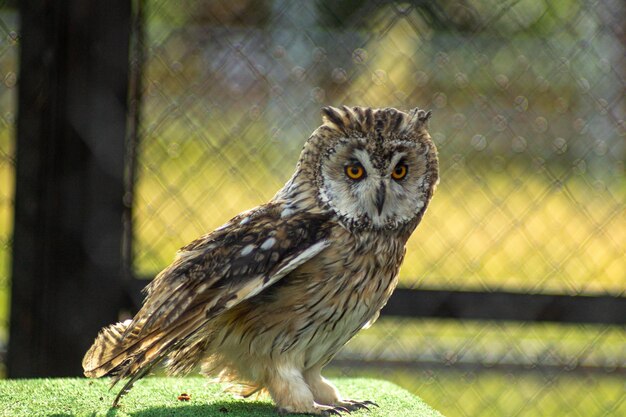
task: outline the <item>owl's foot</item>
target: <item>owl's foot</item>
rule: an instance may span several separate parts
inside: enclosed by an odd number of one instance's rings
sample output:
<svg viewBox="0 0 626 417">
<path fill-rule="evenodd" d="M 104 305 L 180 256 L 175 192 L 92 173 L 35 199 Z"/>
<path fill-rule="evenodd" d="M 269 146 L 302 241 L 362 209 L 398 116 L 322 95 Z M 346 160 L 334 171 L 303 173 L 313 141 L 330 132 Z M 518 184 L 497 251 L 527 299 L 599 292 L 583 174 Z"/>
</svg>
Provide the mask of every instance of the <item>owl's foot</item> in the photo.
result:
<svg viewBox="0 0 626 417">
<path fill-rule="evenodd" d="M 343 412 L 349 414 L 351 414 L 351 409 L 347 407 L 339 405 L 340 406 L 324 406 L 325 409 L 323 410 L 321 415 L 324 416 L 341 416 L 342 411 Z"/>
<path fill-rule="evenodd" d="M 370 410 L 369 406 L 372 406 L 379 407 L 378 404 L 372 401 L 367 400 L 361 401 L 345 399 L 341 401 L 341 406 L 351 411 L 362 409 Z"/>
<path fill-rule="evenodd" d="M 379 406 L 375 403 L 368 400 L 362 401 L 342 399 L 340 393 L 332 383 L 321 376 L 319 367 L 312 367 L 304 373 L 304 378 L 310 389 L 314 397 L 316 404 L 323 404 L 329 408 L 326 415 L 336 415 L 341 412 L 348 413 L 362 409 L 370 410 L 369 406 Z"/>
<path fill-rule="evenodd" d="M 302 414 L 306 415 L 329 416 L 342 416 L 341 412 L 342 413 L 346 413 L 350 415 L 351 411 L 348 407 L 340 406 L 328 406 L 315 404 L 311 410 L 299 412 L 300 411 L 295 411 L 285 408 L 278 408 L 278 414 L 282 416 L 289 414 Z"/>
</svg>

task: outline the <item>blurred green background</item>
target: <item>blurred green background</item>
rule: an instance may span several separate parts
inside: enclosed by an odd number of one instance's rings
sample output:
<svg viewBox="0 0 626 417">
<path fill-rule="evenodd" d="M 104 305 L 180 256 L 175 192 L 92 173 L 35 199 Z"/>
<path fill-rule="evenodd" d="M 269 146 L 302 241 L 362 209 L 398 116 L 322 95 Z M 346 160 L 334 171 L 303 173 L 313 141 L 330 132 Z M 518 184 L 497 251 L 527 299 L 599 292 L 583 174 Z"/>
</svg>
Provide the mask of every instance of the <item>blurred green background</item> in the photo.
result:
<svg viewBox="0 0 626 417">
<path fill-rule="evenodd" d="M 443 1 L 439 2 L 231 0 L 227 2 L 142 0 L 144 60 L 133 227 L 133 270 L 148 279 L 168 264 L 178 248 L 242 211 L 269 200 L 294 169 L 303 142 L 320 123 L 320 106 L 337 105 L 433 109 L 430 131 L 441 155 L 441 183 L 424 220 L 410 241 L 401 275 L 401 286 L 415 288 L 579 295 L 623 295 L 626 287 L 626 135 L 624 90 L 626 73 L 626 5 L 620 1 Z M 403 385 L 448 416 L 626 416 L 626 331 L 621 326 L 383 318 L 348 344 L 328 375 L 381 376 Z M 19 28 L 16 11 L 6 6 L 0 14 L 0 204 L 0 343 L 6 347 L 12 212 L 14 136 Z"/>
</svg>

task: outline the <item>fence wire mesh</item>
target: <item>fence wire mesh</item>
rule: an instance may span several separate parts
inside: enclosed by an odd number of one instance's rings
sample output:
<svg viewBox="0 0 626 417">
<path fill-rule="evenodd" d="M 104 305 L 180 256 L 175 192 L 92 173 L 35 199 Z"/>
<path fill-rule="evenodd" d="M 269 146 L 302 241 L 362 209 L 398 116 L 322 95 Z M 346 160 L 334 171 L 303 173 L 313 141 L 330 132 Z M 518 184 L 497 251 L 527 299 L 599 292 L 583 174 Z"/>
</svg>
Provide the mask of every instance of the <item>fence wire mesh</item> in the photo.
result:
<svg viewBox="0 0 626 417">
<path fill-rule="evenodd" d="M 320 122 L 319 107 L 326 103 L 408 108 L 417 105 L 435 110 L 431 131 L 441 151 L 442 183 L 428 216 L 410 245 L 402 278 L 405 285 L 475 289 L 512 289 L 522 291 L 569 293 L 622 293 L 626 260 L 623 256 L 626 227 L 624 223 L 624 137 L 623 105 L 624 45 L 620 30 L 621 2 L 590 4 L 571 1 L 563 5 L 496 2 L 485 10 L 468 3 L 464 7 L 399 4 L 391 2 L 232 2 L 227 4 L 199 1 L 183 9 L 165 2 L 147 2 L 148 61 L 146 66 L 137 233 L 139 241 L 136 267 L 151 271 L 165 264 L 179 243 L 220 224 L 231 215 L 268 199 L 292 170 L 303 141 Z"/>
<path fill-rule="evenodd" d="M 5 359 L 8 341 L 9 300 L 10 294 L 10 259 L 13 207 L 14 173 L 14 130 L 17 98 L 16 92 L 18 45 L 18 22 L 16 10 L 9 8 L 3 8 L 4 2 L 0 1 L 0 81 L 1 85 L 0 90 L 0 378 L 5 374 Z"/>
<path fill-rule="evenodd" d="M 134 232 L 136 237 L 134 267 L 140 275 L 150 275 L 167 264 L 178 247 L 243 210 L 265 201 L 287 180 L 305 138 L 319 123 L 319 106 L 329 104 L 433 108 L 431 132 L 440 150 L 442 182 L 426 218 L 410 242 L 400 284 L 411 287 L 589 295 L 598 293 L 623 294 L 626 274 L 626 215 L 624 93 L 624 5 L 620 2 L 431 2 L 277 1 L 194 1 L 183 8 L 171 2 L 152 0 L 144 2 L 147 59 L 145 65 Z M 626 413 L 623 382 L 625 329 L 607 326 L 477 322 L 386 318 L 361 335 L 344 350 L 330 373 L 383 376 L 401 383 L 449 415 L 618 415 Z"/>
<path fill-rule="evenodd" d="M 624 296 L 626 277 L 626 210 L 624 92 L 626 69 L 624 24 L 626 8 L 622 1 L 444 1 L 438 2 L 233 0 L 226 2 L 195 0 L 182 5 L 164 0 L 143 0 L 145 34 L 138 169 L 134 207 L 134 265 L 136 274 L 150 276 L 168 264 L 177 248 L 241 211 L 268 200 L 291 174 L 303 142 L 320 121 L 319 107 L 330 104 L 433 108 L 431 131 L 440 151 L 442 181 L 427 216 L 410 243 L 401 278 L 403 287 L 584 295 L 605 294 Z M 383 318 L 348 345 L 327 372 L 331 375 L 365 375 L 393 379 L 450 416 L 626 415 L 624 372 L 626 368 L 626 330 L 617 326 Z M 13 2 L 0 2 L 0 196 L 0 372 L 3 376 L 8 329 L 18 42 L 18 17 Z"/>
<path fill-rule="evenodd" d="M 291 174 L 303 142 L 320 122 L 319 109 L 322 105 L 392 106 L 405 109 L 417 106 L 434 110 L 430 130 L 440 152 L 441 182 L 428 213 L 410 242 L 401 276 L 401 286 L 419 288 L 584 295 L 603 294 L 623 296 L 626 282 L 626 210 L 624 92 L 626 69 L 625 4 L 620 1 L 444 1 L 438 2 L 233 0 L 226 2 L 200 0 L 184 3 L 144 0 L 145 55 L 134 223 L 134 268 L 138 275 L 151 275 L 168 264 L 177 248 L 243 210 L 267 201 Z M 477 416 L 593 416 L 626 415 L 623 374 L 626 367 L 626 332 L 619 326 L 541 324 L 384 318 L 349 344 L 329 371 L 334 374 L 382 376 L 396 381 L 427 400 L 446 415 Z"/>
</svg>

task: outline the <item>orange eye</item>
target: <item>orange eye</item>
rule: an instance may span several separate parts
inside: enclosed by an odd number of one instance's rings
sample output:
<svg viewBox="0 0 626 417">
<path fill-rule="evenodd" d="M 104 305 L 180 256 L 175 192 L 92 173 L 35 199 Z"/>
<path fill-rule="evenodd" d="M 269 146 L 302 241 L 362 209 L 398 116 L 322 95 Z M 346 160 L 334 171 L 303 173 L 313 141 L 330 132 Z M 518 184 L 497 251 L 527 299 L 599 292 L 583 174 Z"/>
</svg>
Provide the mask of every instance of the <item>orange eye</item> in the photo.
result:
<svg viewBox="0 0 626 417">
<path fill-rule="evenodd" d="M 406 175 L 408 171 L 408 166 L 405 164 L 398 164 L 394 169 L 391 175 L 393 179 L 398 180 L 399 180 L 403 179 Z"/>
<path fill-rule="evenodd" d="M 345 171 L 346 175 L 351 179 L 356 180 L 362 179 L 364 177 L 365 171 L 363 167 L 359 164 L 354 164 L 346 166 Z"/>
</svg>

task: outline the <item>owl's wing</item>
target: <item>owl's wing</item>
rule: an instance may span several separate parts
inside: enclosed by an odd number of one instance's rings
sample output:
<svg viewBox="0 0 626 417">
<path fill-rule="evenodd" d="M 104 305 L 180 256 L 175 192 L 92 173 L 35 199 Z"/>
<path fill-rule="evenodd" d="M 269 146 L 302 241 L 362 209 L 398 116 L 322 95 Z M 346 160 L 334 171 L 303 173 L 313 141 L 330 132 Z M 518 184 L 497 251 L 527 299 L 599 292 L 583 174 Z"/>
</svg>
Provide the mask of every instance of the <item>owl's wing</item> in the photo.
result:
<svg viewBox="0 0 626 417">
<path fill-rule="evenodd" d="M 222 227 L 182 248 L 174 262 L 157 276 L 146 289 L 147 295 L 143 306 L 132 321 L 117 324 L 102 330 L 82 362 L 86 376 L 95 377 L 114 374 L 113 383 L 127 376 L 131 377 L 122 392 L 173 349 L 188 340 L 216 315 L 261 292 L 328 247 L 331 224 L 326 214 L 295 213 L 285 218 L 281 217 L 282 204 L 272 203 L 239 215 Z"/>
<path fill-rule="evenodd" d="M 196 306 L 201 306 L 207 319 L 257 294 L 315 256 L 329 245 L 327 238 L 330 232 L 327 215 L 306 213 L 295 214 L 287 218 L 281 218 L 281 205 L 271 204 L 238 216 L 214 232 L 191 243 L 180 250 L 174 263 L 160 274 L 146 289 L 148 296 L 135 321 L 147 318 L 142 327 L 142 334 L 153 328 L 167 327 Z"/>
</svg>

